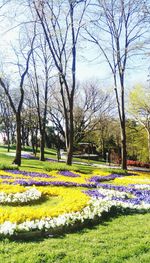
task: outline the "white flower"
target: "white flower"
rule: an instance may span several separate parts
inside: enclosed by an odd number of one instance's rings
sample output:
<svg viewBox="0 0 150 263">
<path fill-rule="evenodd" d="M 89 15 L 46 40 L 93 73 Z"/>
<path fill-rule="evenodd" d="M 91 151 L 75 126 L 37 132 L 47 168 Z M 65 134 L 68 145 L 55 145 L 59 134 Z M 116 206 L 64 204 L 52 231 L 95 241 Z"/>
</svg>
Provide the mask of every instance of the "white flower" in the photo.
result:
<svg viewBox="0 0 150 263">
<path fill-rule="evenodd" d="M 41 192 L 39 191 L 34 187 L 32 188 L 31 188 L 22 193 L 8 194 L 4 193 L 6 192 L 1 192 L 0 195 L 0 203 L 27 203 L 27 202 L 36 200 L 40 199 L 41 195 Z"/>
<path fill-rule="evenodd" d="M 16 227 L 16 223 L 12 223 L 9 221 L 5 221 L 4 223 L 0 225 L 0 233 L 4 235 L 13 235 L 15 231 Z"/>
</svg>

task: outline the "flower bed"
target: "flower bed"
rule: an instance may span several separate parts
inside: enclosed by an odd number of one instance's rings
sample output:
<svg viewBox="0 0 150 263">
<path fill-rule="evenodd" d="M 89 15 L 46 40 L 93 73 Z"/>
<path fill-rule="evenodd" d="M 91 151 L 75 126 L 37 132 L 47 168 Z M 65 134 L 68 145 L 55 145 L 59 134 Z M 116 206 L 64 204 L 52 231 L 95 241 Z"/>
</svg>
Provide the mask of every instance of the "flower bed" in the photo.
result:
<svg viewBox="0 0 150 263">
<path fill-rule="evenodd" d="M 64 231 L 64 228 L 68 228 L 73 226 L 76 224 L 82 224 L 89 220 L 93 220 L 96 218 L 100 218 L 103 214 L 110 212 L 113 208 L 121 210 L 128 209 L 135 211 L 150 211 L 150 178 L 149 174 L 139 174 L 127 175 L 111 174 L 103 172 L 102 174 L 95 173 L 87 175 L 70 171 L 53 171 L 45 173 L 44 171 L 22 171 L 8 170 L 6 171 L 0 171 L 0 215 L 0 234 L 9 236 L 14 235 L 19 235 L 22 233 L 26 233 L 39 231 L 52 233 L 59 230 Z M 35 199 L 38 203 L 34 203 Z"/>
</svg>

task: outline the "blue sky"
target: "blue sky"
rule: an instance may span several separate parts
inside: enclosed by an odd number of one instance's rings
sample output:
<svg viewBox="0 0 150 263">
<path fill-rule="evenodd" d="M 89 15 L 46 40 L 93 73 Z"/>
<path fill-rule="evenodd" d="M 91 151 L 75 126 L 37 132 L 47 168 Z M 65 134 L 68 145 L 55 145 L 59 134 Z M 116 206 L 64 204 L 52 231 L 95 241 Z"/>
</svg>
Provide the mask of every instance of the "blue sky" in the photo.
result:
<svg viewBox="0 0 150 263">
<path fill-rule="evenodd" d="M 84 81 L 90 79 L 95 79 L 100 80 L 101 84 L 105 86 L 111 86 L 113 85 L 113 81 L 111 72 L 109 67 L 102 56 L 96 59 L 93 58 L 95 58 L 97 54 L 97 50 L 92 47 L 88 47 L 87 51 L 87 53 L 85 48 L 84 50 L 84 56 L 82 52 L 82 56 L 81 59 L 79 54 L 79 60 L 77 64 L 77 77 L 80 81 Z M 150 65 L 149 60 L 149 56 L 147 56 L 143 54 L 143 55 L 139 56 L 135 56 L 130 63 L 126 71 L 126 85 L 131 88 L 135 85 L 140 83 L 144 85 L 148 84 L 147 83 L 148 75 L 149 74 L 148 69 Z M 80 50 L 79 53 L 80 55 Z"/>
<path fill-rule="evenodd" d="M 101 86 L 108 87 L 113 86 L 113 82 L 111 73 L 108 65 L 102 56 L 95 59 L 97 56 L 97 49 L 93 46 L 91 46 L 84 41 L 80 43 L 80 47 L 78 53 L 77 74 L 77 78 L 79 81 L 83 81 L 95 79 L 100 80 Z M 16 25 L 16 23 L 12 18 L 8 19 L 3 19 L 0 24 L 0 58 L 2 58 L 2 61 L 11 61 L 13 52 L 11 51 L 12 47 L 10 47 L 11 44 L 15 44 L 18 38 L 19 28 L 16 28 L 12 30 L 6 31 Z M 148 77 L 148 67 L 150 66 L 149 61 L 149 57 L 143 55 L 139 57 L 134 57 L 130 65 L 130 69 L 127 70 L 126 75 L 126 85 L 129 89 L 138 83 L 146 84 Z"/>
</svg>

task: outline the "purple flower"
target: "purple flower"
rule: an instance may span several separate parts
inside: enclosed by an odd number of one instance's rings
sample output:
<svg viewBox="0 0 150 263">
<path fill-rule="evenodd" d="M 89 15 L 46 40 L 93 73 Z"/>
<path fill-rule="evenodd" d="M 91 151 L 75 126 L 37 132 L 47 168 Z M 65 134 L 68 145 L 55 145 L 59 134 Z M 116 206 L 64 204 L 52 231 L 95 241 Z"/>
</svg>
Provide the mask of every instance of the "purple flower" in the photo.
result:
<svg viewBox="0 0 150 263">
<path fill-rule="evenodd" d="M 21 157 L 27 159 L 31 159 L 38 160 L 39 158 L 31 154 L 27 153 L 23 153 L 22 152 Z M 45 158 L 46 161 L 55 162 L 57 162 L 57 160 L 49 158 Z"/>
<path fill-rule="evenodd" d="M 6 175 L 0 175 L 0 178 L 5 179 L 10 179 L 14 177 L 7 175 Z"/>
<path fill-rule="evenodd" d="M 73 177 L 80 177 L 80 175 L 78 174 L 76 174 L 72 172 L 65 170 L 66 171 L 61 171 L 57 173 L 64 176 Z"/>
<path fill-rule="evenodd" d="M 27 159 L 31 159 L 38 160 L 38 157 L 32 155 L 28 153 L 23 153 L 22 152 L 21 157 Z"/>
<path fill-rule="evenodd" d="M 91 182 L 99 183 L 100 182 L 114 180 L 116 178 L 122 177 L 126 175 L 118 174 L 111 174 L 107 176 L 94 176 L 89 179 L 90 183 Z"/>
<path fill-rule="evenodd" d="M 21 174 L 26 176 L 35 177 L 50 178 L 52 178 L 53 177 L 54 179 L 54 176 L 50 176 L 50 175 L 44 173 L 30 172 L 26 171 L 12 170 L 6 170 L 6 171 L 11 173 L 14 174 Z"/>
<path fill-rule="evenodd" d="M 58 186 L 75 187 L 83 187 L 92 188 L 96 186 L 92 184 L 86 184 L 88 183 L 84 184 L 85 183 L 81 184 L 73 182 L 56 181 L 49 182 L 43 181 L 39 181 L 23 179 L 19 179 L 12 182 L 6 181 L 5 181 L 2 183 L 11 184 L 15 184 L 15 185 L 17 184 L 25 186 L 30 186 L 34 185 L 39 186 L 46 186 L 50 185 L 54 186 Z"/>
<path fill-rule="evenodd" d="M 97 184 L 97 187 L 101 187 L 105 189 L 112 189 L 117 191 L 124 192 L 131 194 L 135 196 L 134 198 L 124 199 L 123 198 L 122 201 L 132 203 L 137 204 L 141 204 L 141 202 L 144 202 L 150 204 L 150 190 L 141 190 L 125 186 L 119 186 L 107 184 Z M 113 200 L 117 200 L 115 199 L 117 197 L 114 197 Z M 121 201 L 121 199 L 119 198 L 116 199 Z"/>
<path fill-rule="evenodd" d="M 132 204 L 135 205 L 139 205 L 141 203 L 140 200 L 139 200 L 136 198 L 130 198 L 126 199 L 119 197 L 112 197 L 112 200 L 119 201 L 126 203 Z"/>
<path fill-rule="evenodd" d="M 83 192 L 92 197 L 100 198 L 98 197 L 102 198 L 105 198 L 106 196 L 102 194 L 97 190 L 85 190 L 87 191 L 83 191 Z"/>
</svg>

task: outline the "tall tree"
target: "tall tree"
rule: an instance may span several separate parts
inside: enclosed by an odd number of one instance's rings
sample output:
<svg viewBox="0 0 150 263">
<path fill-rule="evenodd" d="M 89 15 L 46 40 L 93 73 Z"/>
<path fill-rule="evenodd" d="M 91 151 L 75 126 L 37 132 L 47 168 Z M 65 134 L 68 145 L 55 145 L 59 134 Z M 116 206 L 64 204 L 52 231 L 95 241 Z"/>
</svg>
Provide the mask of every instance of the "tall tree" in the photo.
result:
<svg viewBox="0 0 150 263">
<path fill-rule="evenodd" d="M 67 153 L 67 164 L 72 165 L 73 143 L 74 134 L 73 117 L 74 98 L 76 87 L 76 74 L 77 52 L 77 46 L 79 38 L 79 34 L 82 27 L 83 18 L 87 7 L 89 3 L 89 0 L 75 1 L 68 0 L 54 1 L 53 0 L 47 1 L 39 1 L 33 0 L 31 7 L 35 12 L 38 18 L 44 33 L 50 51 L 53 58 L 58 75 L 60 88 L 60 92 L 62 100 L 65 119 L 65 134 Z"/>
<path fill-rule="evenodd" d="M 40 160 L 43 161 L 45 160 L 44 156 L 45 140 L 45 133 L 47 118 L 47 108 L 50 89 L 51 70 L 52 70 L 53 65 L 51 56 L 49 53 L 47 42 L 44 38 L 43 40 L 40 34 L 37 41 L 38 45 L 37 43 L 38 48 L 36 48 L 32 54 L 32 60 L 33 70 L 32 75 L 31 73 L 29 77 L 30 79 L 30 84 L 32 88 L 33 92 L 34 99 L 37 111 L 39 125 L 40 137 Z M 37 69 L 40 68 L 40 70 Z"/>
<path fill-rule="evenodd" d="M 14 126 L 14 115 L 11 108 L 8 100 L 7 99 L 6 94 L 5 96 L 4 92 L 1 92 L 0 99 L 0 120 L 1 118 L 0 122 L 3 124 L 3 128 L 5 136 L 5 144 L 6 142 L 8 146 L 7 148 L 9 153 L 10 148 L 12 131 L 12 130 Z"/>
<path fill-rule="evenodd" d="M 114 106 L 112 96 L 110 96 L 108 92 L 103 91 L 99 86 L 98 82 L 96 80 L 94 81 L 88 81 L 80 86 L 79 87 L 78 91 L 80 92 L 76 94 L 75 100 L 74 115 L 74 124 L 75 130 L 74 135 L 75 141 L 76 143 L 81 142 L 82 139 L 89 133 L 93 130 L 99 121 L 101 116 L 111 111 Z"/>
<path fill-rule="evenodd" d="M 10 90 L 10 86 L 8 82 L 5 78 L 1 77 L 0 78 L 0 84 L 8 99 L 11 107 L 14 113 L 16 121 L 16 155 L 14 160 L 13 163 L 18 165 L 19 167 L 21 164 L 21 112 L 23 104 L 24 98 L 24 84 L 25 78 L 28 72 L 29 67 L 29 63 L 31 55 L 33 51 L 33 45 L 35 37 L 35 34 L 32 40 L 32 42 L 31 49 L 28 51 L 26 59 L 25 66 L 21 72 L 22 66 L 21 64 L 20 66 L 19 60 L 17 64 L 19 68 L 20 80 L 19 87 L 20 93 L 20 97 L 17 105 L 16 106 L 16 101 L 13 97 Z"/>
<path fill-rule="evenodd" d="M 74 145 L 82 141 L 86 135 L 92 130 L 93 130 L 96 125 L 99 121 L 100 115 L 110 112 L 114 106 L 114 102 L 111 96 L 106 92 L 102 91 L 102 90 L 97 83 L 96 79 L 95 81 L 88 81 L 85 83 L 80 83 L 76 92 L 74 99 L 74 108 L 73 112 L 74 118 L 73 122 L 74 126 Z M 49 117 L 51 121 L 63 139 L 65 139 L 64 122 L 65 118 L 63 108 L 63 106 L 57 85 L 56 83 L 51 90 L 51 95 L 52 101 L 48 107 L 49 111 Z"/>
<path fill-rule="evenodd" d="M 144 3 L 140 0 L 97 0 L 92 8 L 95 7 L 96 11 L 92 9 L 92 13 L 91 24 L 92 29 L 86 27 L 86 31 L 90 37 L 89 40 L 95 44 L 103 55 L 110 68 L 112 75 L 113 75 L 114 87 L 118 109 L 120 124 L 121 131 L 122 153 L 122 168 L 125 169 L 127 168 L 126 135 L 126 128 L 125 105 L 125 99 L 126 77 L 127 64 L 130 60 L 130 57 L 137 54 L 137 49 L 144 43 L 142 38 L 146 32 L 146 25 L 144 26 L 145 19 L 145 15 L 143 13 L 143 7 Z"/>
</svg>

